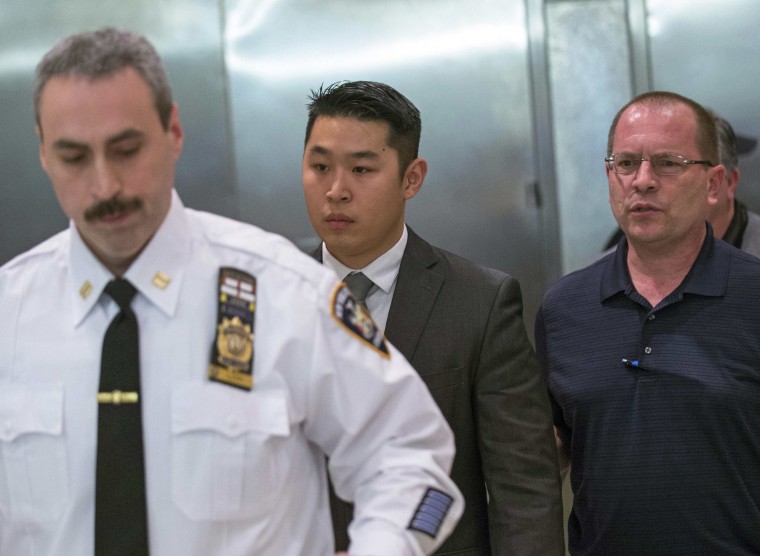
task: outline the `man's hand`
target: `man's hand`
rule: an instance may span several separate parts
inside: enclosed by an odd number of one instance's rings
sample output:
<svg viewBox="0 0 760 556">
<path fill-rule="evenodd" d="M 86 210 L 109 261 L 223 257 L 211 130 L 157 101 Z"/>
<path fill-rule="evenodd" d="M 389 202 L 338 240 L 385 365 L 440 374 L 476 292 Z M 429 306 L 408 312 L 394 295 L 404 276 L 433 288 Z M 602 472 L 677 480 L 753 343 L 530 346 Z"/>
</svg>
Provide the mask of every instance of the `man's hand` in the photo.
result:
<svg viewBox="0 0 760 556">
<path fill-rule="evenodd" d="M 570 468 L 570 458 L 566 450 L 555 426 L 554 431 L 555 439 L 557 447 L 560 472 L 561 477 L 564 478 L 568 472 Z"/>
</svg>

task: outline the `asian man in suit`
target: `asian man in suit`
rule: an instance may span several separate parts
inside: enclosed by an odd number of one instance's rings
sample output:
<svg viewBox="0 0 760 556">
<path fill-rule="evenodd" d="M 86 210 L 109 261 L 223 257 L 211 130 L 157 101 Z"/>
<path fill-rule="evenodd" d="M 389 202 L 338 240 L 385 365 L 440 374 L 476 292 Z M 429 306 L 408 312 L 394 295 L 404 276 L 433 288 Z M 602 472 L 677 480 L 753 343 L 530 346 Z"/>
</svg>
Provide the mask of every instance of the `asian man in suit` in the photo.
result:
<svg viewBox="0 0 760 556">
<path fill-rule="evenodd" d="M 558 555 L 564 553 L 560 483 L 546 387 L 539 375 L 537 360 L 524 328 L 519 282 L 505 273 L 483 267 L 431 245 L 405 225 L 404 206 L 422 187 L 428 163 L 418 155 L 421 126 L 420 112 L 409 100 L 393 88 L 381 83 L 361 81 L 338 83 L 311 93 L 302 170 L 304 193 L 310 220 L 323 242 L 313 255 L 343 276 L 391 342 L 405 355 L 422 377 L 455 433 L 456 455 L 451 476 L 465 496 L 466 510 L 457 528 L 436 554 L 477 555 Z M 351 506 L 333 497 L 334 526 L 338 549 L 345 549 L 351 530 Z M 353 523 L 360 523 L 364 516 L 356 513 Z"/>
</svg>

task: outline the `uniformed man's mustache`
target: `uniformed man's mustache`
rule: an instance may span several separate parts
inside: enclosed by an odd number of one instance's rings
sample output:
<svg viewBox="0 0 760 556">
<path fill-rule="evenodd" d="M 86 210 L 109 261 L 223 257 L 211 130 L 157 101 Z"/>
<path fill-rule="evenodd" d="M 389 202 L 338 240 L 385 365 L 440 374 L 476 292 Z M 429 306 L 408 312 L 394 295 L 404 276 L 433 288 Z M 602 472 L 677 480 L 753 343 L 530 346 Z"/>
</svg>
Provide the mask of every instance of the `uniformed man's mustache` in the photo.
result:
<svg viewBox="0 0 760 556">
<path fill-rule="evenodd" d="M 110 199 L 99 202 L 87 209 L 84 214 L 85 220 L 91 222 L 100 219 L 104 217 L 115 216 L 132 212 L 140 209 L 143 205 L 142 199 L 136 197 L 127 199 L 123 199 L 114 197 Z"/>
</svg>

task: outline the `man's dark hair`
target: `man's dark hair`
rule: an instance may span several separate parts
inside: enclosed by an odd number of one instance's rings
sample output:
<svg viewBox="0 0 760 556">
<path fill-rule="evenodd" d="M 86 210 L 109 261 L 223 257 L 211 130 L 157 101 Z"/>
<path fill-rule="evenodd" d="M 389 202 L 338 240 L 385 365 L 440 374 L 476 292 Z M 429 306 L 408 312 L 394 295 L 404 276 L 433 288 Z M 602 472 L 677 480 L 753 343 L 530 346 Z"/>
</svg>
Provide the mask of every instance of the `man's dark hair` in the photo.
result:
<svg viewBox="0 0 760 556">
<path fill-rule="evenodd" d="M 50 79 L 57 76 L 86 78 L 92 80 L 110 76 L 129 66 L 139 73 L 150 88 L 162 126 L 167 130 L 173 102 L 171 90 L 159 55 L 148 40 L 137 34 L 112 28 L 104 28 L 96 31 L 79 33 L 65 38 L 48 51 L 36 67 L 34 87 L 34 106 L 36 122 L 39 126 L 40 99 L 44 88 Z"/>
<path fill-rule="evenodd" d="M 718 162 L 723 165 L 726 169 L 727 174 L 733 171 L 738 165 L 738 159 L 736 135 L 732 127 L 728 121 L 711 111 L 714 117 L 717 131 L 718 145 Z"/>
<path fill-rule="evenodd" d="M 400 171 L 402 176 L 410 163 L 417 158 L 421 132 L 421 120 L 420 113 L 413 103 L 395 89 L 383 83 L 368 81 L 337 82 L 327 87 L 322 86 L 316 91 L 312 90 L 308 105 L 308 118 L 304 144 L 308 143 L 316 119 L 320 116 L 353 118 L 364 121 L 381 121 L 389 124 L 389 132 L 386 143 L 398 152 Z"/>
<path fill-rule="evenodd" d="M 659 91 L 652 91 L 637 96 L 620 109 L 613 119 L 608 135 L 607 156 L 611 155 L 613 147 L 616 128 L 620 118 L 625 111 L 633 105 L 640 104 L 657 107 L 664 107 L 676 104 L 683 104 L 690 108 L 695 115 L 697 124 L 697 134 L 696 141 L 701 159 L 709 161 L 713 164 L 718 164 L 718 144 L 715 120 L 712 114 L 700 104 L 693 100 L 673 92 Z"/>
</svg>

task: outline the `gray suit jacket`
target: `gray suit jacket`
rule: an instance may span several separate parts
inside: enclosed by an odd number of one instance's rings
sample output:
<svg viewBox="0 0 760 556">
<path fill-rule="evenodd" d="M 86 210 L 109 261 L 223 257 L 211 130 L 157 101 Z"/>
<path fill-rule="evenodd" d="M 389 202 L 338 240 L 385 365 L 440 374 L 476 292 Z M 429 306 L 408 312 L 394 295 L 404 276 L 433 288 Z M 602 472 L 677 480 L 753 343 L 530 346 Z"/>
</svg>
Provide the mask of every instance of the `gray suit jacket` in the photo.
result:
<svg viewBox="0 0 760 556">
<path fill-rule="evenodd" d="M 408 242 L 403 256 L 385 331 L 388 340 L 408 359 L 423 379 L 455 434 L 456 454 L 451 475 L 467 501 L 465 512 L 454 532 L 436 554 L 455 554 L 459 556 L 514 555 L 552 556 L 564 554 L 560 481 L 547 392 L 522 320 L 522 298 L 518 282 L 507 274 L 479 266 L 463 258 L 431 246 L 409 229 Z M 338 550 L 346 550 L 347 541 L 346 528 L 351 518 L 350 507 L 333 497 L 331 501 Z M 313 255 L 321 261 L 321 248 Z"/>
</svg>

